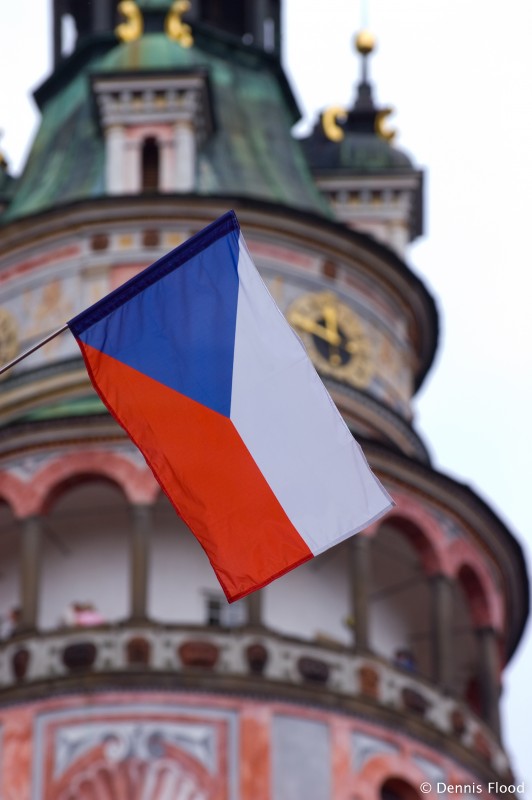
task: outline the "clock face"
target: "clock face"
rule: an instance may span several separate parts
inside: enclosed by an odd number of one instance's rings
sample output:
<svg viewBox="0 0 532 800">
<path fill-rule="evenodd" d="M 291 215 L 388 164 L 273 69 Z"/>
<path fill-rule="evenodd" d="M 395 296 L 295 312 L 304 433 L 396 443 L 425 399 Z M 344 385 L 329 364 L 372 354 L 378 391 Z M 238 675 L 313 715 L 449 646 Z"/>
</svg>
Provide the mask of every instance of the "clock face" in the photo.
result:
<svg viewBox="0 0 532 800">
<path fill-rule="evenodd" d="M 2 366 L 7 362 L 15 358 L 19 350 L 18 327 L 15 319 L 11 313 L 5 308 L 0 308 L 0 366 Z"/>
<path fill-rule="evenodd" d="M 331 291 L 302 295 L 287 310 L 287 319 L 300 335 L 314 364 L 319 371 L 349 383 L 358 388 L 364 388 L 369 385 L 374 371 L 370 345 L 357 316 L 349 307 L 341 302 Z"/>
</svg>

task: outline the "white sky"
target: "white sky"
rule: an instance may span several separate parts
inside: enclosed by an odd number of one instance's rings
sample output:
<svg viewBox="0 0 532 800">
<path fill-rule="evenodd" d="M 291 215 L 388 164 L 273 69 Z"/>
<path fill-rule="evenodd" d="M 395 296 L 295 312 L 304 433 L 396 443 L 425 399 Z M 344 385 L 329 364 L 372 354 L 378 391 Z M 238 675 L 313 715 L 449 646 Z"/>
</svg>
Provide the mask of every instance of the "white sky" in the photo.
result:
<svg viewBox="0 0 532 800">
<path fill-rule="evenodd" d="M 359 69 L 351 41 L 364 13 L 379 43 L 369 67 L 378 102 L 397 109 L 390 122 L 398 131 L 397 145 L 408 151 L 426 172 L 426 236 L 411 249 L 408 262 L 434 293 L 441 313 L 440 347 L 436 362 L 416 402 L 417 425 L 430 447 L 436 467 L 470 485 L 493 506 L 518 537 L 531 564 L 532 536 L 529 507 L 532 437 L 528 416 L 532 405 L 532 374 L 529 345 L 532 341 L 530 228 L 532 168 L 532 46 L 532 4 L 521 0 L 380 0 L 357 0 L 285 0 L 285 65 L 305 120 L 310 123 L 324 106 L 351 103 Z M 22 166 L 37 118 L 27 91 L 39 84 L 50 68 L 51 39 L 48 16 L 49 0 L 4 0 L 0 9 L 0 130 L 5 131 L 0 146 L 16 171 Z M 530 726 L 532 711 L 532 644 L 530 630 L 504 677 L 504 737 L 518 776 L 526 781 L 527 796 L 532 797 L 532 750 Z"/>
</svg>

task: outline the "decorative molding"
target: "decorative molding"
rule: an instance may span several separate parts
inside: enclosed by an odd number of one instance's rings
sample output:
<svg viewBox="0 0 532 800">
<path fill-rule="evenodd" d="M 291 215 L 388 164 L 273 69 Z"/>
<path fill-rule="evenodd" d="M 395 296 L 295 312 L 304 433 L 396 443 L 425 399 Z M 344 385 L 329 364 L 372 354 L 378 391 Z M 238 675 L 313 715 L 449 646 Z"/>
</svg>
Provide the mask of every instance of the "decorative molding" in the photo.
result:
<svg viewBox="0 0 532 800">
<path fill-rule="evenodd" d="M 351 737 L 352 757 L 353 770 L 358 773 L 369 760 L 377 756 L 388 755 L 397 755 L 400 751 L 398 746 L 378 737 L 358 732 L 354 732 Z"/>
<path fill-rule="evenodd" d="M 212 726 L 196 723 L 166 722 L 162 721 L 152 722 L 137 721 L 125 722 L 111 720 L 99 722 L 85 722 L 60 728 L 56 734 L 55 750 L 54 779 L 59 779 L 75 761 L 96 747 L 103 746 L 104 756 L 108 762 L 120 762 L 132 758 L 146 763 L 164 756 L 165 744 L 179 748 L 195 759 L 213 775 L 217 769 L 216 756 L 217 751 L 216 732 Z"/>
</svg>

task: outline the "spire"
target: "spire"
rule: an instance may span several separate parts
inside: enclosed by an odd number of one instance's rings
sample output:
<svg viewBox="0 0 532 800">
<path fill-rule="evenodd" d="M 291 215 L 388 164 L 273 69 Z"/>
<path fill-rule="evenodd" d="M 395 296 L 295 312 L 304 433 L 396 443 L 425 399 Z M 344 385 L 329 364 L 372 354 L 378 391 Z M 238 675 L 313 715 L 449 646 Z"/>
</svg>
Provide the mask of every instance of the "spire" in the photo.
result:
<svg viewBox="0 0 532 800">
<path fill-rule="evenodd" d="M 372 87 L 368 80 L 369 66 L 369 57 L 375 49 L 376 43 L 375 37 L 368 30 L 361 30 L 355 38 L 355 46 L 357 51 L 361 56 L 361 79 L 358 85 L 358 92 L 354 108 L 359 111 L 370 112 L 376 112 L 372 95 Z"/>
<path fill-rule="evenodd" d="M 422 173 L 415 169 L 409 156 L 391 144 L 395 132 L 386 127 L 386 120 L 393 108 L 377 106 L 373 97 L 373 89 L 369 76 L 369 59 L 376 47 L 375 37 L 366 29 L 362 29 L 355 38 L 354 42 L 360 63 L 360 76 L 355 88 L 355 99 L 349 108 L 331 107 L 323 111 L 310 136 L 300 141 L 318 186 L 329 201 L 337 217 L 350 227 L 369 233 L 402 255 L 409 242 L 422 233 Z"/>
<path fill-rule="evenodd" d="M 375 103 L 373 97 L 373 88 L 369 78 L 369 58 L 376 48 L 376 39 L 368 30 L 361 30 L 355 38 L 355 48 L 361 58 L 360 79 L 356 87 L 356 97 L 351 109 L 345 109 L 338 107 L 332 107 L 323 111 L 321 123 L 325 137 L 331 141 L 338 142 L 342 141 L 346 134 L 370 134 L 391 143 L 396 133 L 386 128 L 384 123 L 388 115 L 392 113 L 392 108 L 388 107 L 379 108 Z"/>
<path fill-rule="evenodd" d="M 380 108 L 375 105 L 373 97 L 373 88 L 369 78 L 369 58 L 376 48 L 376 38 L 367 30 L 361 30 L 355 38 L 355 48 L 361 58 L 361 76 L 358 84 L 356 97 L 353 107 L 345 116 L 345 124 L 342 126 L 345 132 L 374 134 L 387 141 L 392 141 L 396 132 L 384 129 L 384 120 L 393 110 L 389 107 Z"/>
</svg>

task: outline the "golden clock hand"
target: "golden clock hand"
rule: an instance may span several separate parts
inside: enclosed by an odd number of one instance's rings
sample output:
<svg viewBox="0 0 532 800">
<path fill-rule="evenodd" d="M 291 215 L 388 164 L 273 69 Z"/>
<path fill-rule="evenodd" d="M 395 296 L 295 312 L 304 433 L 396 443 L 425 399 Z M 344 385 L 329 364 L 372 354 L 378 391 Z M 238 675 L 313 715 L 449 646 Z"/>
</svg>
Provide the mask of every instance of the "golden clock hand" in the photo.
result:
<svg viewBox="0 0 532 800">
<path fill-rule="evenodd" d="M 336 307 L 331 303 L 325 303 L 323 307 L 323 313 L 326 329 L 331 333 L 335 335 L 337 339 L 337 343 L 331 344 L 330 362 L 335 365 L 340 365 L 342 360 L 339 351 L 339 347 L 341 340 L 338 329 L 338 316 Z"/>
<path fill-rule="evenodd" d="M 338 335 L 338 318 L 337 311 L 334 305 L 327 303 L 323 305 L 323 316 L 325 321 L 325 325 L 328 330 L 333 331 Z"/>
<path fill-rule="evenodd" d="M 293 325 L 309 333 L 313 334 L 334 346 L 338 346 L 341 341 L 340 335 L 336 332 L 329 330 L 311 319 L 295 311 L 289 315 L 289 322 Z"/>
</svg>

